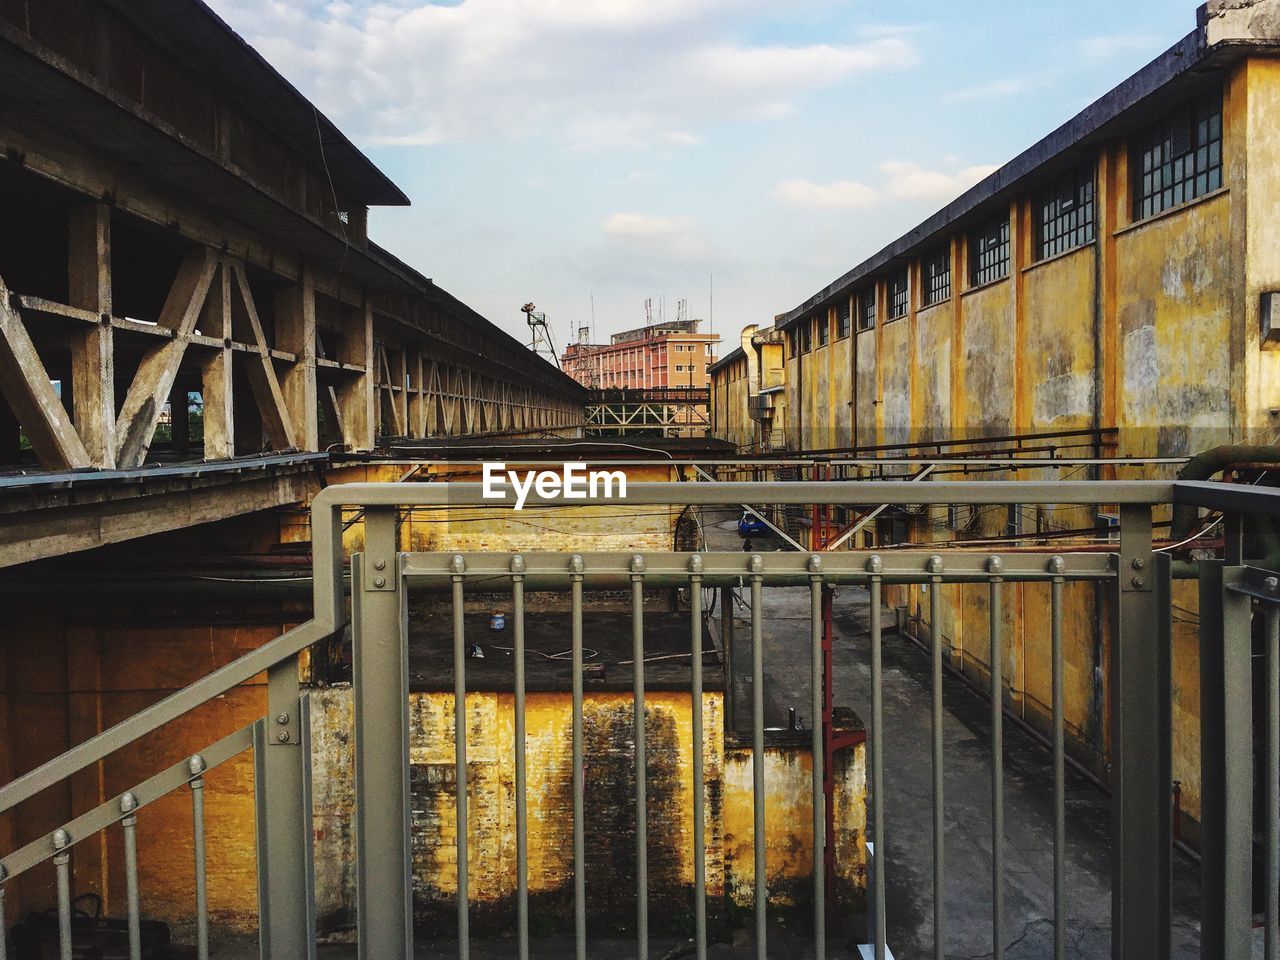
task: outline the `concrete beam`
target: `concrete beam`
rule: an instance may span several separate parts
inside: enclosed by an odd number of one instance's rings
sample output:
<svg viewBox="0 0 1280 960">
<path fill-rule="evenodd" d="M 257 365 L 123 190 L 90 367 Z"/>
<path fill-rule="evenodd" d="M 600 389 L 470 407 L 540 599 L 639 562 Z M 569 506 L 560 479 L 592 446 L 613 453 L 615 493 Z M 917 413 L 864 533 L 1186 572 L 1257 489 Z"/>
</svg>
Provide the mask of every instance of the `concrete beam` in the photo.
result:
<svg viewBox="0 0 1280 960">
<path fill-rule="evenodd" d="M 71 393 L 75 425 L 90 459 L 96 465 L 109 470 L 115 466 L 115 403 L 113 329 L 111 325 L 112 299 L 110 209 L 105 203 L 91 202 L 71 209 L 68 227 L 68 305 L 92 312 L 105 319 L 75 332 L 71 339 L 72 364 Z"/>
<path fill-rule="evenodd" d="M 172 331 L 172 338 L 149 349 L 140 363 L 117 420 L 117 466 L 124 468 L 139 466 L 146 458 L 164 405 L 167 400 L 196 323 L 200 316 L 218 262 L 210 250 L 203 248 L 189 255 L 182 265 L 161 311 L 158 324 Z"/>
<path fill-rule="evenodd" d="M 299 447 L 298 410 L 289 407 L 274 368 L 265 336 L 243 268 L 238 264 L 224 262 L 223 271 L 232 273 L 232 329 L 238 338 L 244 337 L 257 346 L 257 353 L 246 358 L 245 368 L 248 380 L 260 413 L 263 428 L 274 450 L 280 450 Z M 314 315 L 312 312 L 310 358 L 300 356 L 294 367 L 303 366 L 310 371 L 312 432 L 304 449 L 315 449 L 317 442 L 314 431 L 315 410 Z"/>
<path fill-rule="evenodd" d="M 12 305 L 11 293 L 0 278 L 0 389 L 19 423 L 29 439 L 42 465 L 53 470 L 85 468 L 92 465 L 89 455 L 49 377 L 48 373 L 19 313 Z"/>
<path fill-rule="evenodd" d="M 303 467 L 251 479 L 235 476 L 197 480 L 178 478 L 149 482 L 147 490 L 134 483 L 111 488 L 91 502 L 78 502 L 65 493 L 52 498 L 42 507 L 0 512 L 0 568 L 76 552 L 305 501 L 321 489 L 314 469 Z"/>
</svg>

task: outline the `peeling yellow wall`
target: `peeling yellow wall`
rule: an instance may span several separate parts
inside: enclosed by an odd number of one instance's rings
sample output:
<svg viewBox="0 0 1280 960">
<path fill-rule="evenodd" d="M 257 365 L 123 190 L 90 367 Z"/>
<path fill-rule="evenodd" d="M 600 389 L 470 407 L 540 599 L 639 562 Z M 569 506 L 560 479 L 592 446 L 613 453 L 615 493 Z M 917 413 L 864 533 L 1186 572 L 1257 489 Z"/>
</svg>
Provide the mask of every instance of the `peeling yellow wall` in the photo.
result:
<svg viewBox="0 0 1280 960">
<path fill-rule="evenodd" d="M 634 917 L 634 757 L 631 694 L 589 692 L 584 701 L 586 893 L 591 924 L 624 930 Z M 509 922 L 515 895 L 514 698 L 507 693 L 475 693 L 467 695 L 470 897 L 476 917 Z M 654 927 L 676 924 L 688 908 L 693 882 L 693 809 L 692 722 L 688 694 L 653 692 L 646 697 L 650 904 Z M 565 693 L 530 693 L 527 698 L 529 873 L 530 897 L 542 924 L 561 929 L 572 917 L 572 702 Z M 454 742 L 454 697 L 446 693 L 416 693 L 410 695 L 410 754 L 412 785 L 415 918 L 437 925 L 451 922 L 456 898 Z M 323 930 L 349 927 L 354 894 L 354 831 L 350 689 L 315 691 L 312 702 L 318 915 Z M 703 698 L 707 889 L 711 905 L 752 886 L 742 875 L 741 843 L 750 845 L 751 775 L 750 751 L 725 749 L 722 694 L 706 693 Z M 766 777 L 772 874 L 778 903 L 787 903 L 808 876 L 811 839 L 807 752 L 789 747 L 768 750 Z M 865 771 L 861 746 L 842 755 L 836 771 L 841 876 L 851 892 L 865 885 L 860 837 L 865 825 Z"/>
<path fill-rule="evenodd" d="M 812 763 L 811 751 L 802 747 L 765 745 L 766 880 L 771 904 L 792 905 L 812 897 L 813 842 Z M 836 888 L 832 893 L 845 903 L 857 901 L 866 889 L 866 791 L 865 742 L 838 752 L 835 758 L 833 805 Z M 754 847 L 753 765 L 751 748 L 736 745 L 729 748 L 724 766 L 725 790 L 723 808 L 724 859 L 728 897 L 742 908 L 753 905 L 755 876 Z"/>
<path fill-rule="evenodd" d="M 857 333 L 852 382 L 830 381 L 822 395 L 807 371 L 821 350 L 797 357 L 789 346 L 786 362 L 788 400 L 807 411 L 854 406 L 856 445 L 1115 427 L 1116 456 L 1180 457 L 1229 442 L 1275 443 L 1280 431 L 1280 343 L 1261 342 L 1259 316 L 1261 294 L 1280 289 L 1280 60 L 1249 55 L 1230 68 L 1223 83 L 1223 188 L 1140 222 L 1134 221 L 1128 136 L 1159 117 L 1154 112 L 1135 118 L 1132 128 L 1076 160 L 1095 165 L 1095 242 L 1039 263 L 1034 256 L 1035 193 L 1044 183 L 1029 183 L 1009 204 L 1011 262 L 1007 278 L 974 290 L 968 280 L 968 234 L 950 233 L 952 297 L 944 303 L 922 307 L 920 258 L 936 250 L 935 241 L 911 254 L 912 304 L 909 317 L 885 322 L 885 274 L 859 281 L 859 290 L 875 289 L 878 312 L 876 328 Z M 1077 736 L 1075 747 L 1097 770 L 1105 769 L 1111 604 L 1087 586 L 1069 586 L 1065 592 L 1067 724 Z M 1009 703 L 1035 724 L 1044 721 L 1048 691 L 1047 611 L 1039 587 L 1005 587 L 1005 672 Z M 1194 645 L 1195 593 L 1178 585 L 1174 637 L 1174 776 L 1182 782 L 1182 808 L 1192 818 L 1199 812 L 1198 664 Z M 957 664 L 984 683 L 990 672 L 986 587 L 947 587 L 942 629 Z M 1021 522 L 1069 530 L 1093 526 L 1094 509 L 1031 508 Z M 927 616 L 920 595 L 886 587 L 886 600 Z M 1168 477 L 1176 465 L 1108 471 L 1121 478 Z M 787 446 L 801 451 L 814 435 L 790 416 Z M 981 535 L 1003 535 L 1004 511 L 994 511 L 974 528 Z M 1067 473 L 1021 471 L 1020 479 L 1052 479 Z M 950 530 L 923 532 L 921 540 L 951 540 Z M 1006 201 L 999 200 L 983 213 L 997 217 Z M 787 329 L 814 322 L 813 313 Z"/>
</svg>

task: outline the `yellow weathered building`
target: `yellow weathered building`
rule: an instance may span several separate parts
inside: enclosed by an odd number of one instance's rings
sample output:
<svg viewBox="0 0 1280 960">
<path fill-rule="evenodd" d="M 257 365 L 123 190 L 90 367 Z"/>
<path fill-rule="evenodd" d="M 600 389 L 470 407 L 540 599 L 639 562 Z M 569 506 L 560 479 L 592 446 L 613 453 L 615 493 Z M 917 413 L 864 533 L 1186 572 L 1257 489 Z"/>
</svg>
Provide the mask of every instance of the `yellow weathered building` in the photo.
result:
<svg viewBox="0 0 1280 960">
<path fill-rule="evenodd" d="M 1280 5 L 1274 0 L 1234 3 L 1216 0 L 1198 10 L 1196 28 L 1156 60 L 912 230 L 775 320 L 774 332 L 786 338 L 781 443 L 768 444 L 771 425 L 753 380 L 768 365 L 756 330 L 712 368 L 713 434 L 749 448 L 927 457 L 983 441 L 1080 432 L 1056 442 L 1076 448 L 1074 456 L 1183 458 L 1223 443 L 1275 443 L 1280 410 Z M 1067 589 L 1066 711 L 1076 748 L 1095 769 L 1105 769 L 1110 606 L 1085 585 Z M 1008 706 L 1032 723 L 1047 724 L 1050 677 L 1047 587 L 1006 586 L 1004 674 Z M 941 507 L 909 520 L 909 538 L 926 542 L 1043 531 L 1097 528 L 1100 516 L 1091 510 L 973 511 Z M 1198 639 L 1192 616 L 1174 621 L 1174 770 L 1192 830 L 1199 811 Z M 954 664 L 985 683 L 989 675 L 987 589 L 949 586 L 940 628 Z M 885 593 L 928 633 L 928 595 L 896 587 Z M 1103 479 L 1168 476 L 1175 465 L 1099 468 Z M 1195 583 L 1175 583 L 1175 604 L 1195 613 Z M 1021 469 L 1018 478 L 1052 479 L 1070 474 L 1066 469 Z"/>
</svg>

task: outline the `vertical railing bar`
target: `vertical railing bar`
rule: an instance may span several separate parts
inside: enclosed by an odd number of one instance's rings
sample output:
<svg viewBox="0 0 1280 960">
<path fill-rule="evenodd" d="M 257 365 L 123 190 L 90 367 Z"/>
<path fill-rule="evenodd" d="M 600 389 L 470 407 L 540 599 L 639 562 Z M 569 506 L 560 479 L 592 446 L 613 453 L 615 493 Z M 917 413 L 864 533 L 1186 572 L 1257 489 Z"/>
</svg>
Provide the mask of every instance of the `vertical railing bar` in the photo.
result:
<svg viewBox="0 0 1280 960">
<path fill-rule="evenodd" d="M 517 867 L 517 910 L 518 960 L 529 960 L 528 899 L 527 779 L 526 768 L 526 711 L 524 578 L 525 562 L 522 556 L 516 555 L 511 560 L 512 580 L 515 688 L 514 700 L 515 776 Z"/>
<path fill-rule="evenodd" d="M 138 870 L 136 844 L 137 800 L 132 792 L 124 794 L 120 799 L 120 809 L 124 816 L 121 822 L 123 833 L 125 866 L 128 939 L 130 960 L 141 960 L 140 915 L 138 883 Z"/>
<path fill-rule="evenodd" d="M 636 896 L 637 960 L 648 960 L 647 802 L 645 704 L 643 595 L 645 566 L 643 557 L 637 554 L 631 560 L 632 602 L 633 711 L 635 751 L 635 788 Z"/>
<path fill-rule="evenodd" d="M 702 558 L 696 554 L 690 559 L 691 639 L 691 712 L 692 734 L 693 786 L 694 900 L 696 960 L 707 960 L 705 870 L 705 773 L 704 768 L 702 699 L 703 695 L 702 632 Z"/>
<path fill-rule="evenodd" d="M 872 780 L 871 787 L 873 828 L 872 876 L 874 929 L 873 934 L 874 960 L 886 960 L 886 895 L 885 872 L 887 853 L 885 846 L 883 756 L 882 633 L 881 601 L 882 597 L 882 558 L 873 555 L 868 561 L 868 568 L 872 573 L 869 585 L 871 668 L 871 750 Z"/>
<path fill-rule="evenodd" d="M 987 568 L 991 574 L 989 603 L 990 625 L 990 694 L 992 785 L 992 899 L 993 960 L 1002 960 L 1004 953 L 1002 934 L 1004 910 L 1004 838 L 1002 716 L 1003 702 L 1003 667 L 1001 593 L 1002 575 L 1002 560 L 993 556 L 988 561 Z"/>
<path fill-rule="evenodd" d="M 1065 883 L 1065 772 L 1063 616 L 1063 558 L 1055 557 L 1050 560 L 1049 569 L 1054 575 L 1051 585 L 1051 633 L 1052 737 L 1054 781 L 1053 902 L 1054 944 L 1053 951 L 1054 960 L 1065 960 L 1066 936 Z"/>
<path fill-rule="evenodd" d="M 57 852 L 53 859 L 55 867 L 58 905 L 59 951 L 60 960 L 73 960 L 71 922 L 69 849 L 71 841 L 69 834 L 62 828 L 53 833 L 53 846 Z"/>
<path fill-rule="evenodd" d="M 196 924 L 197 960 L 208 960 L 209 952 L 208 935 L 206 842 L 203 787 L 204 783 L 203 774 L 206 768 L 205 759 L 197 753 L 189 759 L 188 765 L 192 778 L 190 784 L 192 799 L 193 823 L 193 855 L 195 876 Z"/>
<path fill-rule="evenodd" d="M 825 781 L 824 705 L 823 592 L 822 557 L 814 553 L 808 560 L 810 575 L 811 731 L 812 768 L 811 773 L 813 856 L 813 898 L 814 952 L 815 960 L 826 960 L 825 926 L 826 922 L 825 857 L 826 840 Z"/>
<path fill-rule="evenodd" d="M 752 700 L 753 818 L 754 907 L 756 960 L 767 960 L 767 865 L 765 841 L 765 786 L 764 765 L 765 761 L 764 732 L 762 602 L 763 558 L 756 553 L 749 560 L 752 627 Z"/>
<path fill-rule="evenodd" d="M 1266 706 L 1268 721 L 1268 738 L 1266 767 L 1266 808 L 1268 812 L 1266 826 L 1266 878 L 1265 927 L 1264 954 L 1265 960 L 1278 960 L 1280 933 L 1277 929 L 1277 905 L 1280 898 L 1280 608 L 1273 602 L 1267 607 L 1266 618 L 1267 647 L 1266 651 L 1267 685 Z"/>
<path fill-rule="evenodd" d="M 572 703 L 572 759 L 574 895 L 575 960 L 586 960 L 585 863 L 583 736 L 583 648 L 582 625 L 584 561 L 580 555 L 574 555 L 571 560 L 571 611 Z"/>
<path fill-rule="evenodd" d="M 455 753 L 457 905 L 458 948 L 460 960 L 468 960 L 470 953 L 469 930 L 467 746 L 466 695 L 465 663 L 467 654 L 465 632 L 464 585 L 465 559 L 456 554 L 452 562 L 452 594 L 455 721 L 454 725 Z"/>
<path fill-rule="evenodd" d="M 931 687 L 931 714 L 933 849 L 933 907 L 934 911 L 933 936 L 934 943 L 933 952 L 935 960 L 945 960 L 945 835 L 943 709 L 943 683 L 942 604 L 941 594 L 943 561 L 939 555 L 933 555 L 928 562 L 930 576 Z"/>
</svg>

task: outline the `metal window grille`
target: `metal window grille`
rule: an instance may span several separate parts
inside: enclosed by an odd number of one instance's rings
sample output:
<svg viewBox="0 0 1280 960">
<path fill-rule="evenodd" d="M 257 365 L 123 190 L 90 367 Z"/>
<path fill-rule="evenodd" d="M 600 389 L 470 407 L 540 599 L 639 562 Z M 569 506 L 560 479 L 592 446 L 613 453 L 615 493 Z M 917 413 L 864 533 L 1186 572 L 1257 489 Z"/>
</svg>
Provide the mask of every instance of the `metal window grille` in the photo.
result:
<svg viewBox="0 0 1280 960">
<path fill-rule="evenodd" d="M 896 319 L 907 315 L 909 307 L 909 293 L 910 287 L 908 273 L 905 268 L 890 278 L 888 289 L 889 296 L 888 307 L 888 319 Z"/>
<path fill-rule="evenodd" d="M 925 306 L 931 306 L 945 301 L 951 297 L 951 282 L 950 253 L 948 248 L 944 247 L 925 260 L 924 265 L 924 285 L 923 294 Z"/>
<path fill-rule="evenodd" d="M 1175 109 L 1135 137 L 1131 154 L 1134 158 L 1134 219 L 1142 220 L 1216 190 L 1222 186 L 1222 90 L 1217 89 Z"/>
<path fill-rule="evenodd" d="M 1066 175 L 1043 191 L 1037 198 L 1036 207 L 1039 214 L 1037 221 L 1037 259 L 1042 260 L 1093 242 L 1095 235 L 1095 194 L 1093 167 L 1082 167 Z"/>
<path fill-rule="evenodd" d="M 815 316 L 814 321 L 818 334 L 818 342 L 819 346 L 826 346 L 829 336 L 829 320 L 825 311 Z"/>
<path fill-rule="evenodd" d="M 806 321 L 800 324 L 801 353 L 808 353 L 812 348 L 812 324 Z"/>
<path fill-rule="evenodd" d="M 846 298 L 836 309 L 836 336 L 838 340 L 848 336 L 850 332 L 851 315 L 850 304 Z"/>
<path fill-rule="evenodd" d="M 874 328 L 876 317 L 876 304 L 874 287 L 869 287 L 857 294 L 858 310 L 858 327 L 860 331 Z"/>
<path fill-rule="evenodd" d="M 971 286 L 980 286 L 1003 278 L 1008 275 L 1010 259 L 1010 228 L 1007 212 L 974 230 L 970 238 Z"/>
</svg>

